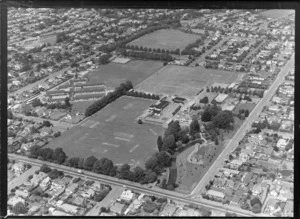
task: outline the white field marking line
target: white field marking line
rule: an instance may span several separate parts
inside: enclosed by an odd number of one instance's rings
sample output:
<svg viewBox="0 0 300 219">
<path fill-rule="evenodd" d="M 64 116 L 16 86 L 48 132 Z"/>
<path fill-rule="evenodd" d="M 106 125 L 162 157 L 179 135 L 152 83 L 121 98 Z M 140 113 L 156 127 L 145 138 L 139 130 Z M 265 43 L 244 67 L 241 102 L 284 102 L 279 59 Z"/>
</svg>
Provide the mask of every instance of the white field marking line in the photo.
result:
<svg viewBox="0 0 300 219">
<path fill-rule="evenodd" d="M 114 137 L 114 139 L 125 141 L 129 142 L 131 140 L 129 139 L 118 137 Z"/>
<path fill-rule="evenodd" d="M 83 126 L 87 126 L 85 125 L 91 120 L 87 120 L 85 121 L 81 124 L 79 125 Z"/>
<path fill-rule="evenodd" d="M 112 144 L 110 143 L 104 142 L 101 144 L 105 145 L 117 147 L 119 147 L 119 145 Z"/>
<path fill-rule="evenodd" d="M 135 145 L 129 152 L 131 153 L 140 146 L 139 145 L 139 144 Z"/>
<path fill-rule="evenodd" d="M 114 135 L 117 137 L 132 138 L 134 138 L 134 135 L 121 132 L 114 132 Z"/>
<path fill-rule="evenodd" d="M 125 110 L 132 108 L 133 104 L 131 103 L 127 104 L 127 105 L 123 107 L 123 109 L 127 109 Z"/>
<path fill-rule="evenodd" d="M 100 122 L 98 120 L 97 122 L 90 126 L 89 127 L 89 128 L 93 128 L 99 124 Z"/>
<path fill-rule="evenodd" d="M 158 135 L 155 131 L 150 128 L 149 129 L 154 135 Z"/>
<path fill-rule="evenodd" d="M 98 152 L 102 154 L 108 153 L 106 152 L 109 150 L 106 149 L 102 151 L 98 150 L 95 148 L 94 148 L 90 150 L 94 152 Z"/>
<path fill-rule="evenodd" d="M 104 120 L 107 122 L 114 120 L 117 116 L 115 115 L 110 116 L 108 119 Z"/>
</svg>

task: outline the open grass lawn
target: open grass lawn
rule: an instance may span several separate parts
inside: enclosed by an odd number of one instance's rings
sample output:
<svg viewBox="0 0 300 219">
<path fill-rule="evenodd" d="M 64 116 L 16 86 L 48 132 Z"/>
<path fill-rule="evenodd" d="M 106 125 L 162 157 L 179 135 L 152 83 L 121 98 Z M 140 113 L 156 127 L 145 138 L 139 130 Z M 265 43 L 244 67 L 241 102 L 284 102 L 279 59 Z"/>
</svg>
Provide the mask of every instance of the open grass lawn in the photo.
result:
<svg viewBox="0 0 300 219">
<path fill-rule="evenodd" d="M 239 103 L 234 110 L 234 113 L 238 113 L 240 109 L 246 109 L 244 110 L 248 109 L 250 113 L 256 105 L 255 103 L 251 102 L 247 102 L 245 103 Z"/>
<path fill-rule="evenodd" d="M 275 9 L 273 10 L 268 10 L 261 13 L 260 14 L 266 17 L 275 18 L 280 18 L 285 17 L 291 14 L 295 14 L 295 10 L 287 10 L 279 9 Z"/>
<path fill-rule="evenodd" d="M 129 45 L 136 45 L 151 48 L 156 48 L 172 50 L 180 49 L 180 50 L 184 49 L 187 45 L 196 41 L 196 40 L 201 38 L 202 37 L 193 34 L 183 33 L 183 32 L 179 30 L 169 29 L 161 29 L 163 30 L 158 30 L 153 32 L 149 34 L 147 34 L 129 43 Z"/>
<path fill-rule="evenodd" d="M 224 148 L 224 144 L 220 143 L 219 145 L 214 145 L 216 144 L 212 143 L 205 147 L 211 148 L 210 149 L 208 154 L 207 152 L 204 158 L 203 162 L 204 161 L 203 165 L 194 164 L 189 162 L 187 162 L 187 158 L 189 155 L 194 149 L 194 147 L 190 147 L 177 156 L 177 179 L 176 183 L 180 186 L 176 188 L 176 192 L 177 191 L 185 193 L 190 193 L 192 190 L 197 184 L 205 174 L 215 160 L 222 151 Z M 206 156 L 209 154 L 214 157 L 211 160 L 206 158 Z"/>
<path fill-rule="evenodd" d="M 88 80 L 95 83 L 103 83 L 110 87 L 115 87 L 119 85 L 126 80 L 130 80 L 134 86 L 141 82 L 159 69 L 163 67 L 163 63 L 159 61 L 152 61 L 132 60 L 125 64 L 115 63 L 110 63 L 106 65 L 103 65 L 96 71 L 89 72 L 86 76 L 90 79 Z"/>
<path fill-rule="evenodd" d="M 68 157 L 79 157 L 86 158 L 92 155 L 100 159 L 106 157 L 112 160 L 115 164 L 119 165 L 127 163 L 133 166 L 138 165 L 142 166 L 148 157 L 157 151 L 156 141 L 158 136 L 163 134 L 163 127 L 153 124 L 138 124 L 136 119 L 140 114 L 156 101 L 145 99 L 123 96 L 110 104 L 92 116 L 83 121 L 71 129 L 66 131 L 63 135 L 50 142 L 47 146 L 54 149 L 60 146 L 64 150 Z"/>
<path fill-rule="evenodd" d="M 95 100 L 91 100 L 89 101 L 81 101 L 75 102 L 71 101 L 72 106 L 72 110 L 77 111 L 78 111 L 83 114 L 84 114 L 87 107 L 91 105 L 91 104 L 95 102 Z"/>
<path fill-rule="evenodd" d="M 238 73 L 226 71 L 206 69 L 201 67 L 196 68 L 192 67 L 181 66 L 173 65 L 167 65 L 156 72 L 135 87 L 136 90 L 158 94 L 171 95 L 177 95 L 183 97 L 190 98 L 197 94 L 202 89 L 216 82 L 229 84 L 236 80 Z"/>
</svg>

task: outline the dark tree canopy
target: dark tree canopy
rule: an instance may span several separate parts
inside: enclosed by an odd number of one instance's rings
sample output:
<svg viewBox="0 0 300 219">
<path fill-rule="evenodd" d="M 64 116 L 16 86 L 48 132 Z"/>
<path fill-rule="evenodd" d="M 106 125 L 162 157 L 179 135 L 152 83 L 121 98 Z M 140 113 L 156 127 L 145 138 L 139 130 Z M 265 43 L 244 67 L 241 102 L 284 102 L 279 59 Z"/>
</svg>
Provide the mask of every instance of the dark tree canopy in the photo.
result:
<svg viewBox="0 0 300 219">
<path fill-rule="evenodd" d="M 216 127 L 222 129 L 229 129 L 234 122 L 233 113 L 230 111 L 224 110 L 226 111 L 222 111 L 216 115 L 213 119 L 213 122 Z"/>
<path fill-rule="evenodd" d="M 94 163 L 99 159 L 95 158 L 97 157 L 91 156 L 87 158 L 84 163 L 84 167 L 85 169 L 90 171 L 93 170 Z"/>
<path fill-rule="evenodd" d="M 192 122 L 190 124 L 190 135 L 195 135 L 196 133 L 200 132 L 200 126 L 198 120 L 192 120 Z"/>
</svg>

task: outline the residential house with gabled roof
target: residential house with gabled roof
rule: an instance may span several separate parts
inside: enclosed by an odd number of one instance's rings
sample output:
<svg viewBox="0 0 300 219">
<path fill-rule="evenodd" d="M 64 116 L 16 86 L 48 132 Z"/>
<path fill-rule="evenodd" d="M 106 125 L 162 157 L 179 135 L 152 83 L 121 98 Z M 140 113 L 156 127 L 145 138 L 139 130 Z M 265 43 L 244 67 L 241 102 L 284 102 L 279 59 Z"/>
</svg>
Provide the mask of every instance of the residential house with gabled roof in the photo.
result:
<svg viewBox="0 0 300 219">
<path fill-rule="evenodd" d="M 38 185 L 43 179 L 47 177 L 47 174 L 43 172 L 40 171 L 39 174 L 34 174 L 32 180 L 31 178 L 31 183 L 34 185 Z"/>
<path fill-rule="evenodd" d="M 262 190 L 261 184 L 255 184 L 252 189 L 252 194 L 256 196 L 261 194 Z"/>
</svg>

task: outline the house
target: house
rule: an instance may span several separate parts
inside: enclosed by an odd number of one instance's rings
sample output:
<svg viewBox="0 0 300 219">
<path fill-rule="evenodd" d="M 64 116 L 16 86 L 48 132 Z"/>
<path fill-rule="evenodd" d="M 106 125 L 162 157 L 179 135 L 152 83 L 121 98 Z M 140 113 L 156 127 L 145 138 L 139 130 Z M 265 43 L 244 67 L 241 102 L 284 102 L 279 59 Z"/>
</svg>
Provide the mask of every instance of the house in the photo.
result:
<svg viewBox="0 0 300 219">
<path fill-rule="evenodd" d="M 235 175 L 239 174 L 240 171 L 226 168 L 222 168 L 223 172 L 225 176 Z"/>
<path fill-rule="evenodd" d="M 173 204 L 169 203 L 168 203 L 164 206 L 163 210 L 159 213 L 159 216 L 173 216 L 173 215 L 175 212 L 177 208 L 177 206 Z"/>
<path fill-rule="evenodd" d="M 64 193 L 65 189 L 66 188 L 62 188 L 55 190 L 55 191 L 52 195 L 52 199 L 56 198 L 57 197 L 58 197 Z"/>
<path fill-rule="evenodd" d="M 61 179 L 62 183 L 63 181 L 65 185 L 68 185 L 72 180 L 72 178 L 68 177 L 64 177 Z"/>
<path fill-rule="evenodd" d="M 16 173 L 20 173 L 25 171 L 26 168 L 24 163 L 20 162 L 16 163 L 12 166 L 12 170 Z"/>
<path fill-rule="evenodd" d="M 224 189 L 226 185 L 226 179 L 220 178 L 216 178 L 214 181 L 214 186 L 218 188 Z"/>
<path fill-rule="evenodd" d="M 31 214 L 37 211 L 41 208 L 42 204 L 40 203 L 33 203 L 33 205 L 29 208 L 28 212 Z"/>
<path fill-rule="evenodd" d="M 51 181 L 50 177 L 47 176 L 40 184 L 40 186 L 43 190 L 43 188 L 47 188 L 51 183 Z"/>
<path fill-rule="evenodd" d="M 134 195 L 131 190 L 126 190 L 124 191 L 123 191 L 120 197 L 120 199 L 127 201 L 131 201 L 133 199 Z"/>
<path fill-rule="evenodd" d="M 25 200 L 23 198 L 15 196 L 14 196 L 8 200 L 7 204 L 13 206 L 14 206 L 19 202 L 23 202 L 21 203 L 25 204 Z"/>
<path fill-rule="evenodd" d="M 141 206 L 142 205 L 142 201 L 138 199 L 135 199 L 129 206 L 124 213 L 126 216 L 129 212 L 134 214 Z"/>
<path fill-rule="evenodd" d="M 107 213 L 105 212 L 101 212 L 100 216 L 109 217 L 116 216 L 118 215 L 112 212 Z"/>
<path fill-rule="evenodd" d="M 294 216 L 293 212 L 294 206 L 293 201 L 287 201 L 285 206 L 283 210 L 283 216 L 286 217 L 292 217 Z"/>
<path fill-rule="evenodd" d="M 76 206 L 69 204 L 65 203 L 59 206 L 59 207 L 65 211 L 74 215 L 77 214 L 80 208 Z"/>
<path fill-rule="evenodd" d="M 31 178 L 31 183 L 34 185 L 38 185 L 43 179 L 47 177 L 47 174 L 43 172 L 40 171 L 39 174 L 34 174 L 32 180 Z"/>
<path fill-rule="evenodd" d="M 238 169 L 243 163 L 244 162 L 236 159 L 232 159 L 234 160 L 231 160 L 228 164 L 231 168 L 236 169 Z"/>
<path fill-rule="evenodd" d="M 283 149 L 281 148 L 286 148 L 284 147 L 288 144 L 288 140 L 281 138 L 283 139 L 279 139 L 276 145 L 277 147 Z"/>
<path fill-rule="evenodd" d="M 78 196 L 73 200 L 73 203 L 77 205 L 82 206 L 85 200 L 85 198 Z"/>
<path fill-rule="evenodd" d="M 272 198 L 270 198 L 267 203 L 264 212 L 265 210 L 265 213 L 273 212 L 275 209 L 278 201 L 276 199 Z"/>
<path fill-rule="evenodd" d="M 73 216 L 70 214 L 66 213 L 62 211 L 57 210 L 53 212 L 52 215 L 53 216 Z"/>
<path fill-rule="evenodd" d="M 65 183 L 62 181 L 60 180 L 62 179 L 54 179 L 52 182 L 52 187 L 56 189 L 57 190 L 65 187 Z"/>
<path fill-rule="evenodd" d="M 242 179 L 243 184 L 246 186 L 247 186 L 250 181 L 251 180 L 253 176 L 253 172 L 249 172 L 245 175 L 244 176 Z"/>
<path fill-rule="evenodd" d="M 208 190 L 206 194 L 210 197 L 212 198 L 216 198 L 216 199 L 220 200 L 224 199 L 225 196 L 223 192 L 221 192 L 213 190 Z"/>
<path fill-rule="evenodd" d="M 230 204 L 233 205 L 231 204 L 238 205 L 240 200 L 241 196 L 239 196 L 235 194 L 232 198 Z"/>
<path fill-rule="evenodd" d="M 89 198 L 95 195 L 95 191 L 93 189 L 89 188 L 89 189 L 84 190 L 81 194 L 82 197 Z"/>
<path fill-rule="evenodd" d="M 20 197 L 27 198 L 30 194 L 28 191 L 24 190 L 17 190 L 16 189 L 15 194 Z"/>
<path fill-rule="evenodd" d="M 73 183 L 71 184 L 66 188 L 66 192 L 71 194 L 74 193 L 75 193 L 75 192 L 79 186 L 77 183 Z"/>
<path fill-rule="evenodd" d="M 260 195 L 262 191 L 262 187 L 261 184 L 255 184 L 252 189 L 252 194 L 256 196 L 256 195 Z"/>
<path fill-rule="evenodd" d="M 234 182 L 231 180 L 227 180 L 227 185 L 226 183 L 227 187 L 232 188 L 234 188 Z"/>
<path fill-rule="evenodd" d="M 125 209 L 124 210 L 125 204 L 123 204 L 119 202 L 115 202 L 110 208 L 110 212 L 111 211 L 119 215 L 123 213 Z"/>
</svg>

